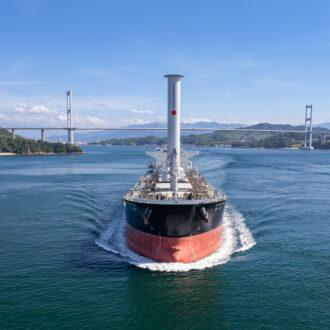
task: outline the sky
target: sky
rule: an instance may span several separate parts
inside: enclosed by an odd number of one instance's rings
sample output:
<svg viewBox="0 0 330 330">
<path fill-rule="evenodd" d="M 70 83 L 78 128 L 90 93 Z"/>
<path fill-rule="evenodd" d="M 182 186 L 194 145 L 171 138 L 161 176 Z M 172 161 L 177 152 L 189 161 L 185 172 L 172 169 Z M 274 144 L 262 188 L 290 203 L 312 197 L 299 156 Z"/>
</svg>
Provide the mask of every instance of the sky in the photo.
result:
<svg viewBox="0 0 330 330">
<path fill-rule="evenodd" d="M 330 1 L 280 0 L 216 0 L 137 1 L 122 0 L 118 1 L 30 0 L 1 0 L 0 5 L 0 126 L 34 127 L 61 127 L 66 125 L 66 91 L 72 89 L 73 99 L 74 127 L 115 127 L 154 122 L 164 122 L 166 117 L 167 83 L 164 74 L 183 74 L 181 108 L 182 122 L 193 123 L 198 121 L 251 124 L 261 122 L 299 124 L 304 123 L 305 104 L 314 104 L 314 123 L 330 122 Z"/>
</svg>

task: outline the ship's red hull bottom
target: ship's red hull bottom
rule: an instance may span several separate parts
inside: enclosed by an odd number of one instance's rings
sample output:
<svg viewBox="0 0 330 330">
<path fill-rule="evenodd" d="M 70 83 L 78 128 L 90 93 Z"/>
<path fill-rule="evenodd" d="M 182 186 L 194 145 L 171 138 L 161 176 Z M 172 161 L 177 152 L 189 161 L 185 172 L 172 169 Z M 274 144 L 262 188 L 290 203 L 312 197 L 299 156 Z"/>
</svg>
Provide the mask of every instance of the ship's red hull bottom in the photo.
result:
<svg viewBox="0 0 330 330">
<path fill-rule="evenodd" d="M 218 227 L 210 231 L 196 235 L 184 237 L 167 237 L 154 235 L 140 231 L 127 224 L 126 227 L 126 236 L 127 242 L 130 248 L 142 255 L 160 262 L 175 262 L 188 263 L 196 261 L 209 255 L 220 247 L 222 240 L 222 224 Z"/>
</svg>

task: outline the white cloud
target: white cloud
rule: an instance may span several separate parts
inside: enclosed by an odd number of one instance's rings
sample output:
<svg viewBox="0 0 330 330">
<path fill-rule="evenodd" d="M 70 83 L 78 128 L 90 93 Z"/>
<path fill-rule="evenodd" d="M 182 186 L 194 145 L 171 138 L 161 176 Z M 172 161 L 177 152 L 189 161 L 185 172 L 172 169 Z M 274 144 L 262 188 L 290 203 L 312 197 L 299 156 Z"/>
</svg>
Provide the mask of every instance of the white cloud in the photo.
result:
<svg viewBox="0 0 330 330">
<path fill-rule="evenodd" d="M 132 118 L 128 119 L 120 119 L 119 122 L 124 125 L 139 125 L 148 124 L 152 122 L 152 121 L 145 120 L 140 118 Z"/>
<path fill-rule="evenodd" d="M 61 121 L 64 122 L 68 121 L 67 120 L 67 116 L 63 114 L 58 114 L 57 118 Z"/>
<path fill-rule="evenodd" d="M 101 127 L 112 126 L 112 122 L 106 118 L 102 116 L 93 116 L 87 115 L 87 116 L 79 114 L 80 113 L 73 113 L 73 126 L 76 127 L 86 128 L 93 127 Z M 67 116 L 64 114 L 57 114 L 57 119 L 62 122 L 62 124 L 66 125 L 67 120 Z"/>
<path fill-rule="evenodd" d="M 134 113 L 140 114 L 144 114 L 144 111 L 142 110 L 131 109 L 130 111 Z"/>
<path fill-rule="evenodd" d="M 155 115 L 155 111 L 145 110 L 155 107 L 159 99 L 151 98 L 138 97 L 130 95 L 123 95 L 94 100 L 76 93 L 74 95 L 73 118 L 73 123 L 75 127 L 103 127 L 107 126 L 118 127 L 124 124 L 143 124 L 148 122 L 149 117 Z M 60 99 L 53 100 L 47 104 L 43 103 L 38 105 L 33 105 L 34 99 L 27 99 L 23 102 L 0 90 L 0 99 L 4 101 L 0 105 L 0 126 L 27 127 L 65 127 L 67 119 L 66 112 L 66 104 L 62 104 L 64 96 Z M 130 117 L 138 117 L 140 116 L 146 120 L 136 118 L 130 119 Z M 135 110 L 131 113 L 130 109 Z"/>
<path fill-rule="evenodd" d="M 2 121 L 12 126 L 24 127 L 28 126 L 37 127 L 66 127 L 67 119 L 66 111 L 60 111 L 48 108 L 42 105 L 30 106 L 25 103 L 20 103 L 10 112 L 4 112 L 0 113 L 0 127 Z M 73 116 L 73 125 L 76 127 L 82 127 L 111 126 L 112 122 L 103 116 L 92 115 L 82 115 L 74 111 Z"/>
<path fill-rule="evenodd" d="M 15 113 L 26 114 L 57 114 L 58 112 L 57 110 L 51 109 L 41 105 L 33 106 L 29 106 L 25 103 L 19 103 L 17 107 L 13 110 Z"/>
<path fill-rule="evenodd" d="M 192 116 L 191 117 L 185 118 L 182 119 L 181 122 L 187 124 L 185 123 L 192 124 L 199 122 L 202 122 L 209 123 L 213 121 L 207 118 L 199 118 Z"/>
<path fill-rule="evenodd" d="M 9 115 L 0 113 L 0 122 L 8 122 L 10 121 L 10 117 Z"/>
<path fill-rule="evenodd" d="M 155 114 L 155 112 L 150 110 L 141 110 L 131 109 L 130 112 L 138 114 Z"/>
<path fill-rule="evenodd" d="M 103 127 L 108 125 L 112 122 L 102 117 L 92 116 L 85 116 L 87 117 L 82 117 L 82 120 L 87 122 L 89 124 L 99 126 L 103 126 Z"/>
<path fill-rule="evenodd" d="M 20 113 L 24 113 L 25 112 L 25 108 L 23 107 L 16 107 L 14 110 L 14 112 Z"/>
</svg>

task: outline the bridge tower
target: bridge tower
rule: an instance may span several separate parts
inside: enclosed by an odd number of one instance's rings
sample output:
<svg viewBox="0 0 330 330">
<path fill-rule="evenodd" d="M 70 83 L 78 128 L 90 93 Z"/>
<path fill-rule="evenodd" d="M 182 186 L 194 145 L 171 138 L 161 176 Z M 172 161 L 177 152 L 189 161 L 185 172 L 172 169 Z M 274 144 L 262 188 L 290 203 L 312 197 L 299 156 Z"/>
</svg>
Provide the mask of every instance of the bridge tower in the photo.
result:
<svg viewBox="0 0 330 330">
<path fill-rule="evenodd" d="M 72 126 L 72 91 L 70 90 L 68 91 L 67 92 L 67 123 L 68 139 L 68 143 L 70 144 L 74 144 L 74 139 Z"/>
<path fill-rule="evenodd" d="M 305 130 L 304 143 L 304 147 L 301 149 L 307 150 L 311 150 L 313 149 L 312 142 L 312 105 L 306 105 L 305 118 Z"/>
</svg>

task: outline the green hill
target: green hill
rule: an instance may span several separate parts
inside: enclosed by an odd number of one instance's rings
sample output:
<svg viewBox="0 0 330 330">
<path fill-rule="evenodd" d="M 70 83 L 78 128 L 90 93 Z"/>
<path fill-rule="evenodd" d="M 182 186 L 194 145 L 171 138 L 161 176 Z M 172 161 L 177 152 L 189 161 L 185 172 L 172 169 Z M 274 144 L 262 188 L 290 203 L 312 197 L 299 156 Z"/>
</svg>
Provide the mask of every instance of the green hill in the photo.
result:
<svg viewBox="0 0 330 330">
<path fill-rule="evenodd" d="M 187 136 L 181 136 L 181 141 L 183 145 L 208 146 L 220 146 L 243 147 L 270 148 L 289 148 L 294 147 L 298 148 L 303 145 L 304 135 L 303 133 L 290 133 L 270 132 L 255 132 L 233 131 L 216 131 L 212 133 L 196 135 L 192 134 Z M 93 145 L 162 145 L 167 143 L 167 138 L 160 138 L 153 136 L 141 137 L 143 138 L 109 139 L 98 142 L 90 143 Z M 281 129 L 285 130 L 300 131 L 305 129 L 301 126 L 281 125 L 276 125 L 265 123 L 254 125 L 246 128 L 257 129 L 269 129 L 276 130 Z M 326 143 L 322 144 L 320 137 L 316 135 L 319 132 L 329 132 L 330 137 L 330 130 L 316 127 L 314 131 L 313 143 L 316 148 L 326 148 Z"/>
<path fill-rule="evenodd" d="M 181 142 L 188 145 L 211 146 L 222 144 L 231 144 L 235 142 L 259 141 L 261 139 L 280 134 L 279 133 L 267 132 L 252 132 L 230 131 L 216 131 L 212 133 L 202 134 L 192 134 L 185 136 L 181 136 Z M 130 138 L 118 139 L 114 138 L 92 143 L 90 144 L 95 145 L 148 145 L 152 144 L 157 145 L 162 145 L 167 143 L 167 138 L 161 138 L 153 136 L 147 136 L 140 138 Z"/>
<path fill-rule="evenodd" d="M 42 154 L 63 154 L 78 153 L 82 153 L 82 150 L 78 147 L 73 145 L 60 143 L 52 143 L 44 141 L 36 141 L 32 139 L 26 139 L 18 136 L 14 139 L 12 138 L 10 133 L 6 130 L 0 128 L 0 153 L 12 153 L 21 155 Z"/>
<path fill-rule="evenodd" d="M 10 132 L 4 129 L 0 128 L 0 136 L 4 136 L 11 137 L 11 136 Z"/>
<path fill-rule="evenodd" d="M 302 126 L 294 126 L 287 124 L 275 124 L 265 123 L 261 123 L 259 124 L 254 125 L 244 128 L 259 129 L 263 129 L 282 130 L 300 131 L 304 131 L 306 127 Z M 326 128 L 314 126 L 313 128 L 313 132 L 321 132 L 330 133 L 330 130 Z"/>
</svg>

